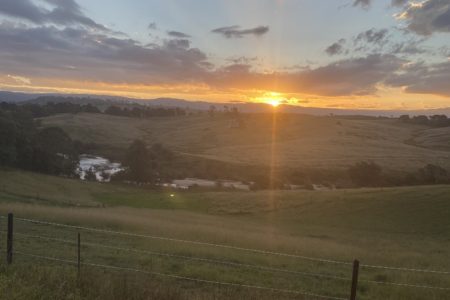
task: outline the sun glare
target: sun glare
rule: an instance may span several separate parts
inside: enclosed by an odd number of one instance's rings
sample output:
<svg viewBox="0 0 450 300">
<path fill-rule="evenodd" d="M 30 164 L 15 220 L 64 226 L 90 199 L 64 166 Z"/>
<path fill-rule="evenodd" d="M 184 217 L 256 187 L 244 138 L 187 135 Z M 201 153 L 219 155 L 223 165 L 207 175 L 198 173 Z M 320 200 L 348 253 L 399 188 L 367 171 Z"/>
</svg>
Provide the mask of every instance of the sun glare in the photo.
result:
<svg viewBox="0 0 450 300">
<path fill-rule="evenodd" d="M 280 104 L 280 100 L 276 99 L 270 99 L 269 101 L 268 99 L 268 104 L 272 105 L 274 107 L 278 107 Z"/>
<path fill-rule="evenodd" d="M 277 107 L 286 101 L 286 98 L 282 94 L 275 92 L 267 92 L 262 95 L 262 96 L 254 98 L 255 102 L 265 103 L 275 108 Z"/>
</svg>

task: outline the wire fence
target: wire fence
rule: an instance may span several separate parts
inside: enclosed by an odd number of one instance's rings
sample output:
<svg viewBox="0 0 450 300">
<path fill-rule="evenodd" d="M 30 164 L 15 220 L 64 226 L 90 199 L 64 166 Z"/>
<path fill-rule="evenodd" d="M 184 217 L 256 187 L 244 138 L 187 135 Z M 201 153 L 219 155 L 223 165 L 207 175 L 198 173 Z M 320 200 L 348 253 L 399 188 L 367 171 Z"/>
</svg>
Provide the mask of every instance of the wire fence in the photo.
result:
<svg viewBox="0 0 450 300">
<path fill-rule="evenodd" d="M 96 232 L 135 237 L 161 240 L 165 241 L 185 243 L 195 245 L 199 245 L 220 248 L 242 251 L 268 255 L 280 256 L 301 259 L 318 262 L 327 263 L 347 265 L 352 265 L 352 262 L 348 262 L 321 258 L 304 256 L 300 255 L 277 252 L 258 249 L 247 248 L 229 245 L 188 240 L 165 237 L 160 236 L 148 235 L 109 230 L 89 227 L 81 226 L 70 225 L 58 223 L 29 219 L 21 218 L 14 218 L 18 220 L 37 224 L 41 224 L 62 227 L 70 228 L 80 230 L 92 231 Z"/>
<path fill-rule="evenodd" d="M 152 235 L 141 234 L 90 227 L 65 224 L 25 218 L 14 218 L 14 220 L 29 224 L 35 224 L 91 232 L 99 234 L 108 234 L 124 236 L 132 238 L 140 238 L 193 245 L 197 245 L 266 255 L 296 259 L 325 264 L 330 264 L 340 266 L 353 266 L 353 276 L 349 277 L 322 272 L 316 272 L 292 270 L 264 265 L 198 256 L 177 254 L 161 251 L 153 251 L 130 247 L 122 247 L 103 243 L 83 242 L 81 246 L 99 249 L 106 249 L 149 256 L 203 263 L 218 266 L 243 269 L 256 270 L 269 273 L 277 273 L 310 278 L 314 280 L 331 280 L 341 282 L 350 289 L 355 296 L 358 282 L 379 286 L 389 286 L 401 288 L 412 288 L 442 292 L 450 292 L 450 286 L 438 286 L 405 282 L 398 282 L 379 280 L 358 279 L 358 272 L 359 268 L 368 270 L 373 269 L 411 273 L 428 274 L 447 277 L 450 273 L 447 271 L 415 268 L 362 264 L 338 260 L 272 251 L 199 241 Z M 37 234 L 31 234 L 12 231 L 12 220 L 10 229 L 8 225 L 8 244 L 11 235 L 11 246 L 12 244 L 12 235 L 24 240 L 35 239 L 78 246 L 78 260 L 74 260 L 15 250 L 11 254 L 53 262 L 74 265 L 115 270 L 119 270 L 194 282 L 204 284 L 261 290 L 277 293 L 301 295 L 321 299 L 350 299 L 339 296 L 324 295 L 313 292 L 254 284 L 205 279 L 177 274 L 161 272 L 137 267 L 111 265 L 96 262 L 80 261 L 80 240 L 76 241 L 57 237 Z M 0 219 L 6 219 L 3 215 Z"/>
<path fill-rule="evenodd" d="M 305 272 L 288 270 L 284 269 L 258 265 L 241 263 L 229 261 L 206 258 L 181 255 L 166 253 L 144 250 L 140 249 L 120 247 L 101 244 L 88 242 L 83 242 L 83 246 L 88 246 L 109 249 L 130 252 L 139 253 L 156 256 L 160 256 L 180 259 L 194 261 L 206 262 L 211 264 L 222 265 L 252 269 L 260 270 L 270 272 L 278 272 L 301 276 L 307 276 L 319 278 L 323 278 L 347 281 L 351 281 L 351 278 L 348 278 L 319 273 Z M 76 241 L 61 239 L 57 238 L 34 235 L 19 233 L 14 233 L 17 235 L 32 238 L 41 239 L 77 245 Z"/>
<path fill-rule="evenodd" d="M 255 289 L 268 291 L 273 292 L 294 294 L 308 296 L 325 299 L 329 299 L 346 300 L 346 298 L 339 297 L 327 296 L 317 294 L 294 290 L 283 289 L 266 287 L 262 286 L 243 284 L 219 281 L 208 280 L 177 275 L 158 272 L 148 271 L 140 269 L 108 265 L 103 264 L 91 263 L 82 262 L 81 264 L 86 266 L 125 271 L 135 272 L 149 275 L 153 275 L 195 282 L 200 283 L 204 283 L 225 286 L 230 286 L 234 287 Z M 20 255 L 37 258 L 59 262 L 75 265 L 79 263 L 76 261 L 56 258 L 45 256 L 35 255 L 16 251 L 15 253 Z"/>
</svg>

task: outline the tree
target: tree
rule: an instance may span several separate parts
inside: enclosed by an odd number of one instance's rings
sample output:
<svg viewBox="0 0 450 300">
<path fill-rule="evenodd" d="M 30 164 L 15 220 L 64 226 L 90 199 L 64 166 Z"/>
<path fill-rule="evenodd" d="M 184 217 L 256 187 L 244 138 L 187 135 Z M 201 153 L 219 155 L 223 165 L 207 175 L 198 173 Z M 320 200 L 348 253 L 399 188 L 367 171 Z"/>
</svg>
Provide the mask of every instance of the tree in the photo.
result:
<svg viewBox="0 0 450 300">
<path fill-rule="evenodd" d="M 8 118 L 0 116 L 0 165 L 12 165 L 15 163 L 17 155 L 16 147 L 16 143 L 17 129 L 15 122 Z"/>
<path fill-rule="evenodd" d="M 427 116 L 423 115 L 418 115 L 420 116 L 415 116 L 412 118 L 412 122 L 416 124 L 425 125 L 429 125 L 429 120 Z"/>
<path fill-rule="evenodd" d="M 419 182 L 430 184 L 448 183 L 449 181 L 449 176 L 447 170 L 439 166 L 438 166 L 431 164 L 427 164 L 426 166 L 420 169 L 419 170 Z"/>
<path fill-rule="evenodd" d="M 88 169 L 85 173 L 84 179 L 88 181 L 97 181 L 97 180 L 96 174 L 93 168 L 92 167 Z"/>
<path fill-rule="evenodd" d="M 122 116 L 124 114 L 121 108 L 113 105 L 109 107 L 105 110 L 105 114 L 115 115 L 118 116 Z"/>
<path fill-rule="evenodd" d="M 153 168 L 154 164 L 153 162 L 153 158 L 144 141 L 138 139 L 132 142 L 127 151 L 125 163 L 128 168 L 128 177 L 132 180 L 138 182 L 147 182 L 154 183 L 156 179 Z"/>
<path fill-rule="evenodd" d="M 72 175 L 78 163 L 78 154 L 70 137 L 59 127 L 48 127 L 39 131 L 34 141 L 33 154 L 33 161 L 32 170 L 51 174 L 60 175 L 58 174 Z"/>
<path fill-rule="evenodd" d="M 410 121 L 410 116 L 406 114 L 407 115 L 401 115 L 399 118 L 399 119 L 401 122 L 405 122 L 405 123 Z"/>
<path fill-rule="evenodd" d="M 430 116 L 430 122 L 432 126 L 437 127 L 444 127 L 449 125 L 448 119 L 446 115 L 432 115 L 434 116 Z"/>
<path fill-rule="evenodd" d="M 86 105 L 82 107 L 83 111 L 89 113 L 100 113 L 100 110 L 95 106 L 89 103 L 89 104 Z"/>
<path fill-rule="evenodd" d="M 210 105 L 208 112 L 208 113 L 210 117 L 214 117 L 216 111 L 216 107 L 214 105 Z"/>
<path fill-rule="evenodd" d="M 349 177 L 351 178 L 352 182 L 359 186 L 378 186 L 381 182 L 381 175 L 382 171 L 381 167 L 373 162 L 362 161 L 357 163 L 349 168 L 348 171 Z"/>
</svg>

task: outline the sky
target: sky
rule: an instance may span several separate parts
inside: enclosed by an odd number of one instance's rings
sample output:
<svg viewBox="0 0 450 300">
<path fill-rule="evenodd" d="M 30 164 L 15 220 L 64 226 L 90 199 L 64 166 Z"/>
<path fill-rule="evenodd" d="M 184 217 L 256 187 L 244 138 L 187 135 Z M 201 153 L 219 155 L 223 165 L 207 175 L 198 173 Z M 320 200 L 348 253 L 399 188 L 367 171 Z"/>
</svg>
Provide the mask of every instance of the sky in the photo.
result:
<svg viewBox="0 0 450 300">
<path fill-rule="evenodd" d="M 0 0 L 0 89 L 14 91 L 105 94 L 147 99 L 165 97 L 222 102 L 256 102 L 279 103 L 315 107 L 382 109 L 421 109 L 450 107 L 450 0 L 164 0 Z"/>
</svg>

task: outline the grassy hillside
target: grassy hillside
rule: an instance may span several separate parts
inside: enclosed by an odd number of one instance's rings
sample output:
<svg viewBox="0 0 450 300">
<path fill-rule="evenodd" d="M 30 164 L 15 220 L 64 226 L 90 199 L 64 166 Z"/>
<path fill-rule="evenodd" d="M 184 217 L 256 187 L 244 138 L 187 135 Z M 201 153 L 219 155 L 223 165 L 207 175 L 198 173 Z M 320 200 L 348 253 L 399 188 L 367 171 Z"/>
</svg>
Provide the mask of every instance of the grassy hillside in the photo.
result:
<svg viewBox="0 0 450 300">
<path fill-rule="evenodd" d="M 230 119 L 220 115 L 212 118 L 206 115 L 196 115 L 173 118 L 156 118 L 143 120 L 95 114 L 63 114 L 42 119 L 44 126 L 62 126 L 74 139 L 101 144 L 104 152 L 111 152 L 115 149 L 124 149 L 134 138 L 141 138 L 150 143 L 161 143 L 180 153 L 228 162 L 258 165 L 275 165 L 293 168 L 309 167 L 318 168 L 343 168 L 357 161 L 372 160 L 390 171 L 414 171 L 428 163 L 437 164 L 450 169 L 450 153 L 448 148 L 446 134 L 436 133 L 447 129 L 435 129 L 408 124 L 403 124 L 395 120 L 383 119 L 362 119 L 319 117 L 296 115 L 279 115 L 274 122 L 272 115 L 245 115 L 246 127 L 242 129 L 230 128 Z"/>
<path fill-rule="evenodd" d="M 213 192 L 183 192 L 157 191 L 120 185 L 88 183 L 15 171 L 1 171 L 0 214 L 13 211 L 17 217 L 27 217 L 71 224 L 216 243 L 349 261 L 358 258 L 362 263 L 442 270 L 450 270 L 449 238 L 450 222 L 449 186 L 426 186 L 402 188 L 362 189 L 333 191 Z M 13 291 L 16 299 L 30 299 L 32 286 L 43 293 L 32 293 L 36 299 L 54 297 L 56 292 L 62 298 L 85 299 L 91 297 L 102 299 L 121 299 L 126 295 L 134 295 L 136 299 L 206 299 L 214 297 L 218 299 L 278 299 L 281 295 L 236 288 L 222 288 L 208 284 L 198 284 L 152 276 L 147 286 L 146 275 L 118 273 L 85 267 L 83 282 L 77 286 L 75 270 L 70 267 L 59 267 L 49 262 L 17 256 L 15 264 L 9 273 L 0 272 L 0 292 Z M 86 246 L 82 249 L 84 261 L 120 266 L 129 266 L 154 271 L 204 279 L 278 287 L 348 297 L 348 283 L 344 282 L 279 273 L 272 274 L 258 270 L 213 265 L 193 260 L 185 260 Z M 82 231 L 82 242 L 97 244 L 221 260 L 347 277 L 351 274 L 350 267 L 291 258 L 270 256 L 218 248 Z M 360 299 L 447 299 L 448 291 L 394 287 L 361 282 L 359 291 Z M 442 286 L 450 286 L 450 277 L 376 269 L 361 269 L 361 279 Z M 77 257 L 74 245 L 17 236 L 15 250 L 68 259 Z M 15 221 L 15 232 L 64 239 L 75 240 L 77 230 Z M 26 266 L 43 264 L 33 275 L 28 275 Z M 54 289 L 63 281 L 67 289 Z M 0 226 L 4 228 L 6 220 L 0 219 Z M 115 289 L 107 290 L 112 285 L 116 285 Z M 301 298 L 297 299 L 317 299 L 313 297 Z M 31 287 L 24 290 L 21 285 Z"/>
</svg>

